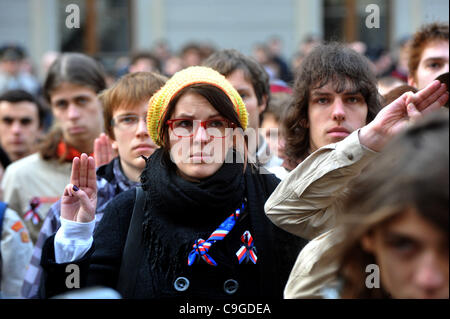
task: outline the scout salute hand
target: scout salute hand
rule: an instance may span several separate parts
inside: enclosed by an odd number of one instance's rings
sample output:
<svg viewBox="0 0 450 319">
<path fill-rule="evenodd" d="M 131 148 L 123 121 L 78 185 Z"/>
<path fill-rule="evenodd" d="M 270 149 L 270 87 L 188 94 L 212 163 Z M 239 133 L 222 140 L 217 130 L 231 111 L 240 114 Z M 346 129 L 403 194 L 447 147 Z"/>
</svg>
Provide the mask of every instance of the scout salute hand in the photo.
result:
<svg viewBox="0 0 450 319">
<path fill-rule="evenodd" d="M 414 94 L 410 92 L 405 93 L 393 102 L 382 109 L 377 115 L 372 122 L 361 128 L 359 136 L 361 144 L 375 151 L 381 151 L 385 144 L 408 124 L 410 120 L 415 120 L 421 117 L 422 115 L 437 109 L 444 105 L 449 97 L 446 86 L 438 81 L 432 81 L 428 86 Z"/>
<path fill-rule="evenodd" d="M 93 157 L 89 157 L 83 153 L 80 158 L 76 157 L 73 160 L 70 184 L 66 185 L 61 201 L 61 217 L 71 221 L 86 223 L 94 220 L 97 201 L 97 190 L 95 166 L 95 161 Z"/>
</svg>

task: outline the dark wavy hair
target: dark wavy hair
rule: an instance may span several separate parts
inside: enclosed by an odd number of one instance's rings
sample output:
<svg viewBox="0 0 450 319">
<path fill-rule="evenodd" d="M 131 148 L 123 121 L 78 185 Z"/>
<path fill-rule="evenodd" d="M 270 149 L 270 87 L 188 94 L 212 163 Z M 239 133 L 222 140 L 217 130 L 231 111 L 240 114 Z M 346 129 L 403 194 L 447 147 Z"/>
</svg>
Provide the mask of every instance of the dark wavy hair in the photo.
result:
<svg viewBox="0 0 450 319">
<path fill-rule="evenodd" d="M 335 91 L 340 93 L 347 89 L 361 93 L 368 107 L 368 111 L 366 123 L 371 122 L 381 108 L 381 98 L 377 89 L 377 82 L 375 74 L 371 70 L 368 60 L 362 55 L 340 43 L 329 43 L 317 46 L 303 61 L 295 77 L 293 97 L 292 109 L 284 124 L 285 128 L 286 145 L 285 152 L 286 156 L 290 159 L 299 162 L 309 155 L 309 146 L 308 110 L 310 90 L 322 87 L 331 82 Z"/>
</svg>

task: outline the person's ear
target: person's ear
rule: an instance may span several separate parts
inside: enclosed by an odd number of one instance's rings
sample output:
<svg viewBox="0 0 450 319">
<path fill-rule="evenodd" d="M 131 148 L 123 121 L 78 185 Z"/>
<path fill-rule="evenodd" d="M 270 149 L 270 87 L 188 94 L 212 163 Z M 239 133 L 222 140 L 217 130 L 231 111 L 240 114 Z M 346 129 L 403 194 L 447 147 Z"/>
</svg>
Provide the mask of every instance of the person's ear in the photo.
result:
<svg viewBox="0 0 450 319">
<path fill-rule="evenodd" d="M 118 143 L 114 140 L 111 138 L 110 137 L 111 145 L 114 151 L 118 153 Z"/>
<path fill-rule="evenodd" d="M 374 236 L 373 232 L 371 232 L 366 234 L 361 238 L 360 242 L 362 247 L 365 252 L 374 254 L 373 253 L 375 249 Z"/>
<path fill-rule="evenodd" d="M 261 102 L 258 106 L 258 113 L 260 114 L 267 108 L 268 96 L 269 95 L 264 95 L 262 96 L 262 100 Z"/>
<path fill-rule="evenodd" d="M 414 77 L 410 76 L 408 76 L 407 82 L 409 83 L 407 84 L 413 87 L 417 87 L 415 82 Z"/>
</svg>

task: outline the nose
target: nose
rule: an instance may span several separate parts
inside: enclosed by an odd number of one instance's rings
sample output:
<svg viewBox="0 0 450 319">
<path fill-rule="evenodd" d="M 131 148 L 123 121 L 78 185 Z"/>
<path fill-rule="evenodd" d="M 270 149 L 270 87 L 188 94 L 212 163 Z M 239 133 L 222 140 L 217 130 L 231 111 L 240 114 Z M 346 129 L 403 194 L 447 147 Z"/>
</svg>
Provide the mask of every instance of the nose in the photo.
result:
<svg viewBox="0 0 450 319">
<path fill-rule="evenodd" d="M 11 132 L 12 130 L 13 134 L 17 135 L 18 134 L 22 131 L 22 127 L 20 123 L 20 121 L 14 121 L 11 127 Z"/>
<path fill-rule="evenodd" d="M 144 117 L 139 119 L 136 130 L 136 135 L 140 137 L 145 137 L 149 135 L 148 132 L 147 128 L 146 117 Z"/>
<path fill-rule="evenodd" d="M 205 129 L 199 122 L 197 128 L 194 127 L 194 141 L 199 142 L 205 142 L 209 140 L 209 137 Z"/>
<path fill-rule="evenodd" d="M 334 103 L 332 105 L 332 116 L 333 120 L 338 121 L 336 122 L 341 122 L 345 120 L 345 110 L 344 105 L 341 99 L 340 98 L 336 98 L 334 101 Z"/>
<path fill-rule="evenodd" d="M 431 254 L 427 254 L 420 262 L 416 273 L 414 277 L 414 280 L 418 288 L 420 288 L 426 295 L 440 289 L 447 280 L 448 284 L 448 278 L 446 279 L 444 273 L 439 265 L 439 261 L 437 256 Z"/>
<path fill-rule="evenodd" d="M 80 113 L 79 109 L 74 103 L 70 103 L 68 107 L 68 118 L 72 120 L 77 119 L 80 117 Z"/>
</svg>

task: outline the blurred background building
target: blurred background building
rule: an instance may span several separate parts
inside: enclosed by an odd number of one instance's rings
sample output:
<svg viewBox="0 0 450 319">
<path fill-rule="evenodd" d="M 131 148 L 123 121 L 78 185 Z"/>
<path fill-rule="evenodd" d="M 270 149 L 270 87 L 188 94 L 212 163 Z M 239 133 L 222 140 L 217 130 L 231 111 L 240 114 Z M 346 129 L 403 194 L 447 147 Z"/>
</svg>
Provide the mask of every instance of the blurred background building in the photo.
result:
<svg viewBox="0 0 450 319">
<path fill-rule="evenodd" d="M 353 42 L 369 55 L 380 55 L 383 50 L 392 50 L 400 41 L 415 32 L 422 23 L 449 20 L 449 0 L 229 0 L 225 1 L 213 0 L 0 0 L 0 44 L 15 43 L 23 47 L 28 55 L 37 75 L 42 78 L 46 56 L 51 52 L 80 51 L 98 57 L 106 66 L 116 64 L 119 57 L 128 56 L 130 52 L 145 49 L 179 51 L 188 43 L 201 43 L 205 49 L 235 48 L 247 54 L 255 53 L 258 43 L 268 43 L 279 50 L 286 59 L 292 59 L 301 46 L 318 39 Z M 72 3 L 80 8 L 80 28 L 67 28 L 66 20 L 70 13 L 65 10 Z M 371 3 L 379 7 L 380 28 L 368 28 L 365 23 L 370 12 L 365 11 Z"/>
</svg>

